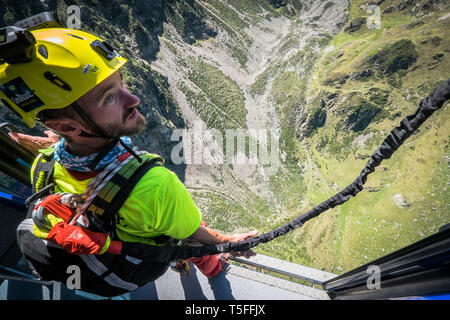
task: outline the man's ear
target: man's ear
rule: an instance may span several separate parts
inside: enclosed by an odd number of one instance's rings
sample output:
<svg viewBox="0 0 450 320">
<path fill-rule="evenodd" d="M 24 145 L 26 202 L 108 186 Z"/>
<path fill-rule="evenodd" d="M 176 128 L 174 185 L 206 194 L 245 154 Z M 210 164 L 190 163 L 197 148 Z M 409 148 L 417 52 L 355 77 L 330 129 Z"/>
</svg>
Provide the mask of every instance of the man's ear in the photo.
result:
<svg viewBox="0 0 450 320">
<path fill-rule="evenodd" d="M 44 124 L 48 127 L 54 130 L 63 135 L 72 137 L 79 136 L 83 130 L 84 129 L 79 122 L 76 121 L 71 119 L 49 119 L 51 120 L 46 120 Z"/>
</svg>

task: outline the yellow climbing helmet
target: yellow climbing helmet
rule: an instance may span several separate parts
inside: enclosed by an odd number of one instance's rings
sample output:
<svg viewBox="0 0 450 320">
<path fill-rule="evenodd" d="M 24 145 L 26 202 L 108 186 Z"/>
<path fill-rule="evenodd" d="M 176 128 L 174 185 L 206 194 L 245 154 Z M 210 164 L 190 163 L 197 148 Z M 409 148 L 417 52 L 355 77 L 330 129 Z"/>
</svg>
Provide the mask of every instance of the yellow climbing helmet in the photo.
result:
<svg viewBox="0 0 450 320">
<path fill-rule="evenodd" d="M 0 99 L 7 107 L 20 116 L 29 127 L 35 127 L 36 117 L 40 111 L 48 109 L 63 109 L 81 97 L 124 65 L 127 60 L 119 55 L 108 43 L 89 33 L 80 30 L 61 28 L 50 28 L 28 31 L 14 27 L 9 27 L 4 29 L 3 35 L 0 31 L 0 44 L 7 41 L 8 36 L 15 37 L 28 45 L 27 57 L 21 56 L 17 59 L 11 57 L 0 60 Z M 13 57 L 14 49 L 8 47 L 5 52 Z"/>
</svg>

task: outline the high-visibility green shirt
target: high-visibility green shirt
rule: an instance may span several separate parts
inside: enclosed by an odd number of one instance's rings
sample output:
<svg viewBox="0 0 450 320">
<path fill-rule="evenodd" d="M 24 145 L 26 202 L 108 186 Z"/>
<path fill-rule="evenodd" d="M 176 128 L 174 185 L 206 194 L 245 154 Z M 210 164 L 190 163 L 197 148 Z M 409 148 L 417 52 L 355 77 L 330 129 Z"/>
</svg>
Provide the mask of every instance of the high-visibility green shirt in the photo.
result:
<svg viewBox="0 0 450 320">
<path fill-rule="evenodd" d="M 147 172 L 135 186 L 118 213 L 119 217 L 116 227 L 117 236 L 123 241 L 130 242 L 137 242 L 156 245 L 151 238 L 162 235 L 166 235 L 176 239 L 184 239 L 193 234 L 199 228 L 202 218 L 201 213 L 183 184 L 173 172 L 164 167 L 156 166 Z M 55 161 L 53 180 L 55 184 L 55 192 L 62 192 L 83 193 L 89 183 L 93 179 L 77 180 L 63 167 Z M 37 160 L 32 165 L 32 175 L 34 170 Z"/>
<path fill-rule="evenodd" d="M 188 237 L 194 233 L 199 227 L 202 219 L 201 214 L 188 191 L 178 178 L 175 173 L 164 167 L 154 167 L 145 174 L 134 188 L 129 197 L 125 202 L 119 211 L 120 221 L 116 227 L 117 234 L 122 241 L 136 241 L 145 243 L 154 244 L 145 239 L 161 235 L 166 235 L 176 239 L 183 239 Z"/>
</svg>

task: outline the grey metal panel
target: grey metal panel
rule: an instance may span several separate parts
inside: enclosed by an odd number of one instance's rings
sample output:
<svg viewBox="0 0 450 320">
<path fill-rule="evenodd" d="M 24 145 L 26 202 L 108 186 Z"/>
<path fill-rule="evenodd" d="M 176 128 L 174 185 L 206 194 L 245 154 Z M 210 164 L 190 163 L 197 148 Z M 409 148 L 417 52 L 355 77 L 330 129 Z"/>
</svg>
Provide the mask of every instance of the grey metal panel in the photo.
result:
<svg viewBox="0 0 450 320">
<path fill-rule="evenodd" d="M 182 284 L 180 280 L 180 274 L 169 269 L 162 277 L 155 281 L 156 289 L 158 296 L 158 300 L 184 300 L 185 296 Z"/>
<path fill-rule="evenodd" d="M 410 296 L 418 296 L 448 292 L 450 285 L 450 229 L 444 229 L 416 242 L 350 271 L 336 278 L 326 282 L 323 286 L 333 299 L 383 299 Z M 379 269 L 377 273 L 379 286 L 376 290 L 372 289 L 367 285 L 374 273 L 368 272 L 370 266 L 375 266 Z"/>
</svg>

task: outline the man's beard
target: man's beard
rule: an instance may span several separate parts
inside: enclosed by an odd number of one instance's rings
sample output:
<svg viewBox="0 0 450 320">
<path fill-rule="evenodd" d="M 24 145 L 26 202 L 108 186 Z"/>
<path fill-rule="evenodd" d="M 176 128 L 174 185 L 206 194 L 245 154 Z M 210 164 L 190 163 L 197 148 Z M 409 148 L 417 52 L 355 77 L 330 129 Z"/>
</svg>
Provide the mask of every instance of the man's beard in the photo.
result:
<svg viewBox="0 0 450 320">
<path fill-rule="evenodd" d="M 123 136 L 134 136 L 140 133 L 145 129 L 147 122 L 146 118 L 141 114 L 139 113 L 136 118 L 135 121 L 134 125 L 126 127 L 126 118 L 130 115 L 129 113 L 127 117 L 126 116 L 122 126 L 120 126 L 112 124 L 109 125 L 104 128 L 108 136 L 119 138 Z"/>
</svg>

